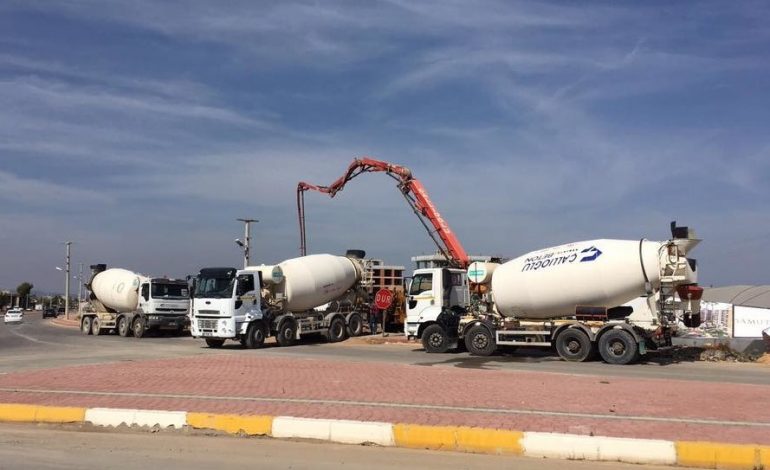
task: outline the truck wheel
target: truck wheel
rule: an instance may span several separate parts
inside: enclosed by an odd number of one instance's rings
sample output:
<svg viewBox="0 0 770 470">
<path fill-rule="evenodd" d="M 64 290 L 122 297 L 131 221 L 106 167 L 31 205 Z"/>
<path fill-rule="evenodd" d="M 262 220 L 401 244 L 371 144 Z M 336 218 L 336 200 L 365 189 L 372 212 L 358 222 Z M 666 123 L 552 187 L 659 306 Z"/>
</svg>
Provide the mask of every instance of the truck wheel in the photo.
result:
<svg viewBox="0 0 770 470">
<path fill-rule="evenodd" d="M 92 330 L 92 334 L 97 336 L 102 334 L 100 321 L 98 317 L 94 317 L 92 320 L 92 324 L 91 328 Z"/>
<path fill-rule="evenodd" d="M 85 335 L 91 335 L 92 333 L 92 317 L 87 316 L 82 319 L 81 324 L 81 332 Z"/>
<path fill-rule="evenodd" d="M 127 337 L 131 335 L 132 331 L 129 325 L 128 319 L 123 315 L 118 321 L 117 327 L 118 333 L 121 337 Z"/>
<path fill-rule="evenodd" d="M 477 324 L 468 331 L 465 336 L 465 344 L 468 351 L 471 355 L 480 356 L 489 356 L 495 351 L 496 347 L 492 333 L 485 325 Z"/>
<path fill-rule="evenodd" d="M 608 331 L 599 338 L 599 352 L 603 360 L 610 364 L 623 365 L 628 364 L 637 360 L 639 356 L 638 345 L 632 334 L 627 331 L 620 329 L 613 329 Z"/>
<path fill-rule="evenodd" d="M 427 353 L 445 353 L 449 348 L 449 339 L 446 331 L 442 325 L 438 324 L 432 324 L 425 329 L 422 335 L 422 343 L 424 348 Z"/>
<path fill-rule="evenodd" d="M 340 342 L 344 340 L 346 335 L 346 326 L 344 321 L 342 317 L 336 315 L 331 321 L 327 333 L 327 338 L 328 342 L 333 343 Z"/>
<path fill-rule="evenodd" d="M 206 338 L 205 341 L 208 347 L 217 349 L 222 347 L 225 341 L 224 339 L 223 339 Z"/>
<path fill-rule="evenodd" d="M 559 333 L 555 343 L 556 349 L 560 357 L 566 361 L 571 362 L 584 362 L 591 356 L 592 346 L 590 339 L 584 331 L 576 328 L 567 328 Z"/>
<path fill-rule="evenodd" d="M 353 314 L 348 318 L 347 327 L 349 336 L 353 337 L 360 336 L 363 332 L 363 322 L 362 317 L 358 314 Z"/>
<path fill-rule="evenodd" d="M 280 323 L 278 330 L 276 334 L 276 339 L 277 343 L 281 346 L 290 346 L 294 344 L 296 340 L 296 334 L 297 328 L 295 322 L 291 320 L 286 320 Z"/>
<path fill-rule="evenodd" d="M 265 327 L 262 321 L 254 321 L 248 328 L 245 340 L 243 342 L 244 346 L 249 349 L 254 349 L 261 348 L 264 344 L 266 335 L 265 331 Z"/>
<path fill-rule="evenodd" d="M 135 338 L 142 338 L 145 334 L 145 323 L 143 317 L 137 317 L 133 322 L 132 327 L 132 331 Z"/>
</svg>

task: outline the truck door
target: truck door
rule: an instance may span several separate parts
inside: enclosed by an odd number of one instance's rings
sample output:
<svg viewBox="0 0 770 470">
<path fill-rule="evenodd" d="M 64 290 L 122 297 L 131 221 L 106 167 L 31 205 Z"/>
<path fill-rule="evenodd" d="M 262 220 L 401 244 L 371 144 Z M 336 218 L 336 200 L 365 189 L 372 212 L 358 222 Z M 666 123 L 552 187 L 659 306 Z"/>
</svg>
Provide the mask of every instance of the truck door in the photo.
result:
<svg viewBox="0 0 770 470">
<path fill-rule="evenodd" d="M 254 314 L 261 311 L 259 299 L 259 282 L 255 282 L 254 274 L 250 273 L 245 273 L 237 276 L 236 283 L 236 291 L 234 317 L 237 324 L 241 324 L 249 313 Z"/>
<path fill-rule="evenodd" d="M 140 289 L 140 293 L 138 301 L 138 310 L 145 313 L 152 313 L 150 304 L 149 306 L 150 294 L 150 284 L 145 282 L 141 284 Z"/>
<path fill-rule="evenodd" d="M 470 304 L 468 285 L 468 279 L 465 271 L 452 270 L 446 269 L 443 272 L 444 279 L 445 293 L 444 293 L 446 301 L 444 305 L 450 308 L 457 306 L 465 308 Z"/>
<path fill-rule="evenodd" d="M 426 321 L 425 315 L 430 311 L 435 310 L 435 317 L 441 309 L 443 285 L 440 274 L 442 270 L 433 270 L 431 271 L 415 273 L 408 292 L 407 313 L 408 321 L 413 322 Z"/>
</svg>

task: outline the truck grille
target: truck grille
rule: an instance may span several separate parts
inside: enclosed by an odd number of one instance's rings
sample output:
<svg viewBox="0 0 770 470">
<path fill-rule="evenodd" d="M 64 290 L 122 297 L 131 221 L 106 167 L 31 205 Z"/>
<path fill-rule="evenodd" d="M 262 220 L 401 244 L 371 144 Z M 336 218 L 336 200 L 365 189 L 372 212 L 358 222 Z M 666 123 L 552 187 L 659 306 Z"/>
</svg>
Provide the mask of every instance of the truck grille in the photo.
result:
<svg viewBox="0 0 770 470">
<path fill-rule="evenodd" d="M 198 319 L 198 328 L 201 330 L 216 330 L 217 328 L 217 320 L 215 319 Z"/>
</svg>

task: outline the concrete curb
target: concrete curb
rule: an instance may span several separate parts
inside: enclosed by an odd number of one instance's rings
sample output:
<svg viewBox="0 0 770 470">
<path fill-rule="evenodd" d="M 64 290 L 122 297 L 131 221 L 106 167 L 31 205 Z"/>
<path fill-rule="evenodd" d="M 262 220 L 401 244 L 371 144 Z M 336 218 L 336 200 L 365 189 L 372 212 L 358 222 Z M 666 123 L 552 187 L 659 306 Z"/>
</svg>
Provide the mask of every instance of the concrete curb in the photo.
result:
<svg viewBox="0 0 770 470">
<path fill-rule="evenodd" d="M 532 457 L 698 467 L 721 469 L 750 470 L 770 468 L 770 446 L 620 438 L 449 426 L 431 426 L 411 424 L 303 418 L 282 416 L 250 416 L 170 411 L 100 408 L 80 408 L 14 404 L 0 404 L 0 422 L 55 423 L 88 423 L 99 426 L 141 426 L 182 429 L 186 427 L 243 435 L 311 439 L 348 444 L 371 444 L 418 449 L 429 449 L 492 454 L 508 454 Z"/>
</svg>

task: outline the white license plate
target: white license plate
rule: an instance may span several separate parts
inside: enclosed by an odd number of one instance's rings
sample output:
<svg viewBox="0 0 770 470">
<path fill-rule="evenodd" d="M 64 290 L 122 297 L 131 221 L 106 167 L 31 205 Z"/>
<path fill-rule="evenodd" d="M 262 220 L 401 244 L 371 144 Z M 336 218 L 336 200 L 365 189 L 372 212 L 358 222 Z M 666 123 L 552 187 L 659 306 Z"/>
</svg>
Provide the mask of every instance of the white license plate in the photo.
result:
<svg viewBox="0 0 770 470">
<path fill-rule="evenodd" d="M 212 337 L 216 335 L 212 332 L 202 332 L 201 335 L 203 337 Z"/>
</svg>

